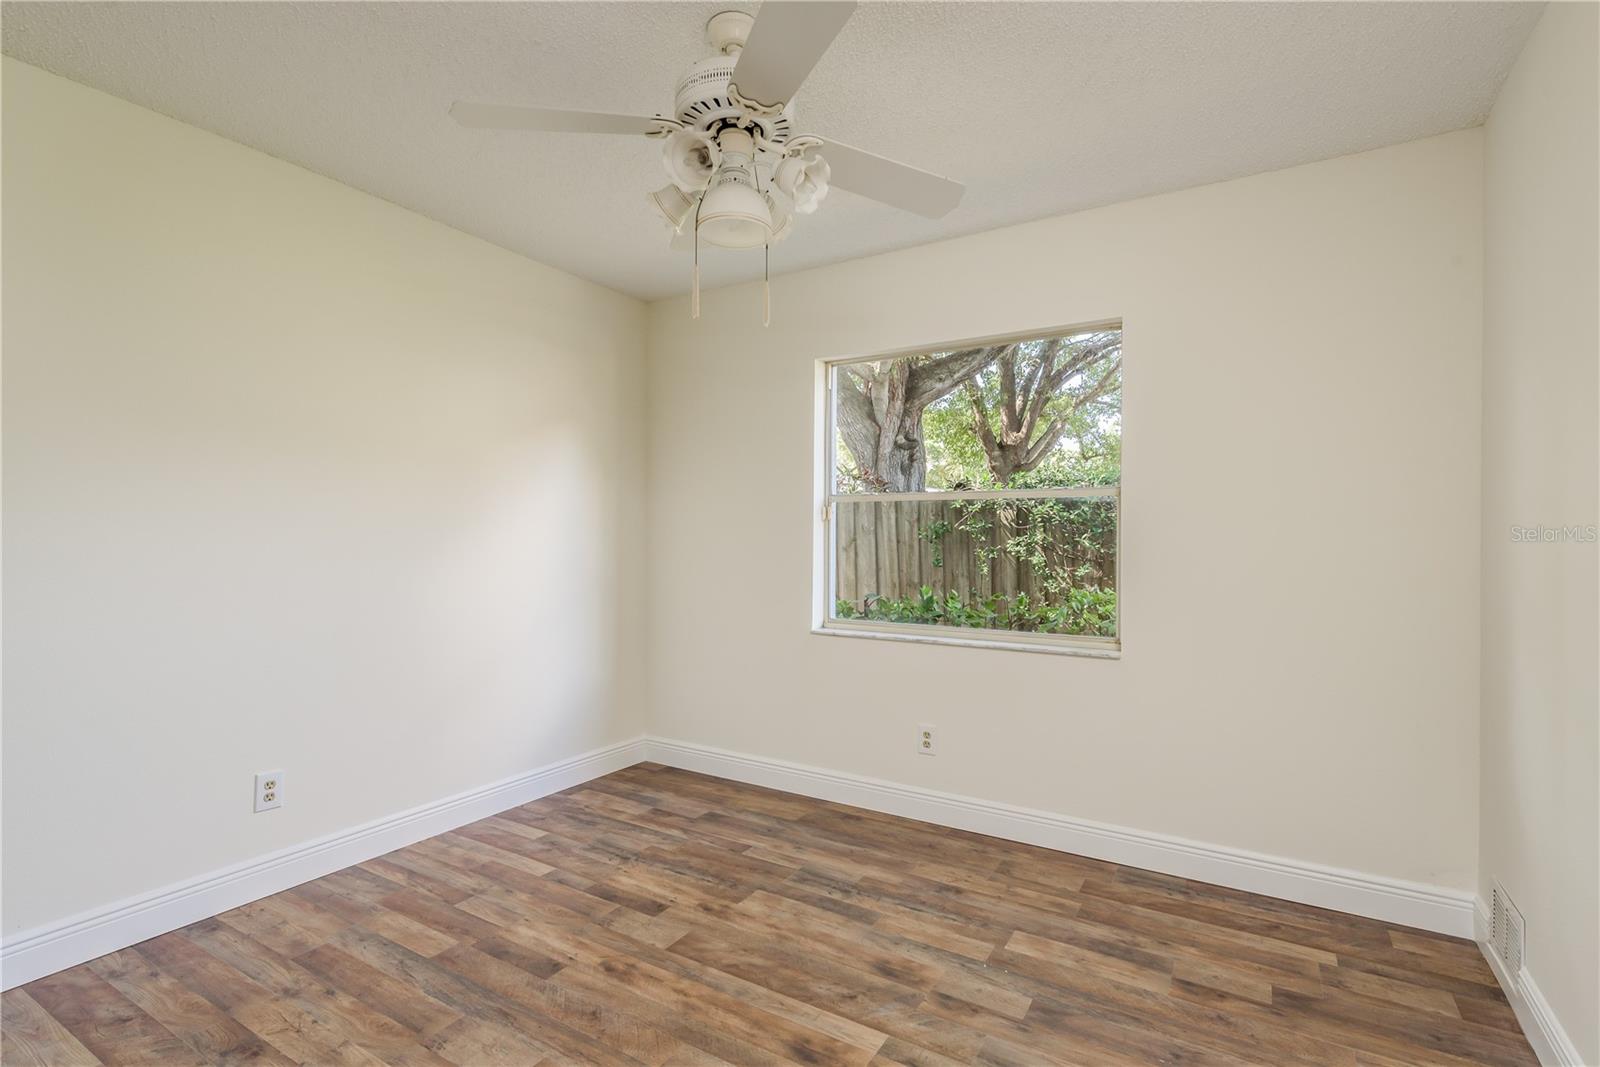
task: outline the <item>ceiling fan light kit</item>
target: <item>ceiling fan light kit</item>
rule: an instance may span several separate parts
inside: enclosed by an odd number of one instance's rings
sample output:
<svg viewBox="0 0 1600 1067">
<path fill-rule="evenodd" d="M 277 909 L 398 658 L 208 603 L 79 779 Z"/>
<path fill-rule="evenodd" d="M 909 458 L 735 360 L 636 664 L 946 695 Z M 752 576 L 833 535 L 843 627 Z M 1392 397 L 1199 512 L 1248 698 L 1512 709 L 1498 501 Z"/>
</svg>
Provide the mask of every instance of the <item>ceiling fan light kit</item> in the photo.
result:
<svg viewBox="0 0 1600 1067">
<path fill-rule="evenodd" d="M 703 131 L 681 127 L 663 138 L 662 153 L 663 164 L 670 178 L 686 192 L 692 194 L 704 188 L 720 162 L 721 151 L 715 139 Z"/>
<path fill-rule="evenodd" d="M 811 214 L 816 210 L 828 191 L 831 168 L 825 159 L 818 155 L 813 155 L 809 159 L 797 156 L 786 157 L 775 170 L 774 178 L 777 188 L 792 199 L 795 211 L 801 214 Z"/>
<path fill-rule="evenodd" d="M 489 129 L 638 134 L 661 138 L 663 164 L 671 183 L 647 196 L 678 237 L 690 226 L 694 252 L 690 314 L 699 316 L 699 242 L 742 251 L 762 247 L 770 265 L 770 246 L 792 231 L 794 216 L 815 213 L 832 184 L 927 217 L 941 218 L 960 202 L 961 184 L 824 138 L 795 134 L 793 96 L 856 7 L 854 0 L 764 0 L 756 17 L 737 10 L 719 12 L 708 21 L 704 35 L 717 54 L 694 62 L 676 85 L 673 116 L 629 116 L 570 110 L 456 102 L 450 113 L 464 126 Z M 764 321 L 770 322 L 770 287 L 764 281 Z"/>
<path fill-rule="evenodd" d="M 735 249 L 753 248 L 769 243 L 773 236 L 772 213 L 767 197 L 758 186 L 751 137 L 746 131 L 728 127 L 721 134 L 722 160 L 700 200 L 695 226 L 697 236 L 716 246 Z"/>
<path fill-rule="evenodd" d="M 680 186 L 675 183 L 670 183 L 649 195 L 651 201 L 660 212 L 674 232 L 681 232 L 683 226 L 696 206 L 697 200 L 684 192 Z"/>
</svg>

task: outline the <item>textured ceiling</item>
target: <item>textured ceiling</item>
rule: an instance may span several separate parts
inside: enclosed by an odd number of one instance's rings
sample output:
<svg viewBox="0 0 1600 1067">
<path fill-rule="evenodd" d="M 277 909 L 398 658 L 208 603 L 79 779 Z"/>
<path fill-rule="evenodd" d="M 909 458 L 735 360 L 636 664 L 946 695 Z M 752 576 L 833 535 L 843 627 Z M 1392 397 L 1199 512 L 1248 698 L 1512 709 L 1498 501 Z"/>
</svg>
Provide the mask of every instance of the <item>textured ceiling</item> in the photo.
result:
<svg viewBox="0 0 1600 1067">
<path fill-rule="evenodd" d="M 812 74 L 796 103 L 799 126 L 964 181 L 963 204 L 941 221 L 923 219 L 837 190 L 773 252 L 778 273 L 1112 202 L 1364 150 L 1480 123 L 1541 7 L 1534 3 L 863 3 Z M 709 52 L 700 35 L 706 19 L 729 3 L 6 3 L 1 10 L 4 52 L 365 190 L 510 249 L 636 296 L 654 298 L 688 289 L 689 255 L 668 248 L 667 233 L 643 195 L 664 182 L 656 143 L 639 137 L 484 132 L 458 128 L 445 113 L 454 98 L 644 113 L 670 110 L 673 85 L 687 63 Z M 703 279 L 711 286 L 760 276 L 760 253 L 703 252 Z"/>
</svg>

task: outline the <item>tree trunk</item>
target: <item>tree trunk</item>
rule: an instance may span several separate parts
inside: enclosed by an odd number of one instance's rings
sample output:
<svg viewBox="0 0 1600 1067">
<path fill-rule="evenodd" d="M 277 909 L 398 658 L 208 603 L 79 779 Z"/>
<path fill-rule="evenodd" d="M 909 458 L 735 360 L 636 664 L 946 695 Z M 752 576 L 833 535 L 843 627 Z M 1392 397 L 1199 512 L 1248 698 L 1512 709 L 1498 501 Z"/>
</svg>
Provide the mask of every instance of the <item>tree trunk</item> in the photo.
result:
<svg viewBox="0 0 1600 1067">
<path fill-rule="evenodd" d="M 1105 357 L 1120 350 L 1120 332 L 1094 336 L 1077 350 L 1070 350 L 1063 338 L 1049 340 L 1037 354 L 1024 353 L 1022 345 L 1007 345 L 996 348 L 994 396 L 986 397 L 976 373 L 962 383 L 973 412 L 974 427 L 996 485 L 1009 486 L 1014 475 L 1030 472 L 1040 465 L 1070 428 L 1066 411 L 1049 418 L 1051 400 L 1070 395 L 1064 392 L 1067 383 Z M 1071 397 L 1073 411 L 1120 385 L 1119 360 L 1113 359 L 1094 384 Z M 1031 361 L 1031 365 L 1019 366 L 1019 360 Z"/>
<path fill-rule="evenodd" d="M 993 349 L 971 349 L 929 358 L 898 359 L 841 366 L 836 377 L 836 420 L 839 432 L 856 467 L 854 474 L 874 492 L 919 492 L 926 487 L 926 463 L 921 416 L 928 406 L 957 389 L 965 379 L 994 358 Z"/>
</svg>

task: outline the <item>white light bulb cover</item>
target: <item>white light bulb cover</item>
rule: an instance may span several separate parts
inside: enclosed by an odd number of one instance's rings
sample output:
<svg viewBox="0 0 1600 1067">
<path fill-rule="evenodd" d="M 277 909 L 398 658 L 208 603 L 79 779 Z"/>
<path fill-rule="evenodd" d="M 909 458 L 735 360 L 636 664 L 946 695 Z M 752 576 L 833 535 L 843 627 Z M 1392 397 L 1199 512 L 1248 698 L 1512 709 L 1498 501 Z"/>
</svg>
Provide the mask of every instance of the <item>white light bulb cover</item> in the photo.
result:
<svg viewBox="0 0 1600 1067">
<path fill-rule="evenodd" d="M 778 189 L 770 187 L 766 189 L 766 198 L 772 222 L 771 243 L 776 243 L 787 237 L 792 230 L 794 217 L 792 201 Z"/>
<path fill-rule="evenodd" d="M 701 202 L 696 224 L 699 236 L 710 243 L 721 247 L 742 249 L 761 246 L 770 240 L 774 221 L 767 199 L 757 190 L 749 156 L 725 151 L 723 160 Z"/>
<path fill-rule="evenodd" d="M 675 233 L 681 233 L 686 222 L 694 207 L 694 200 L 675 184 L 669 184 L 649 194 L 648 198 Z"/>
<path fill-rule="evenodd" d="M 697 130 L 685 128 L 676 131 L 664 139 L 662 147 L 663 164 L 669 178 L 686 193 L 693 195 L 705 188 L 720 162 L 721 150 L 707 134 Z"/>
<path fill-rule="evenodd" d="M 775 171 L 774 180 L 779 189 L 793 198 L 795 211 L 800 214 L 809 214 L 815 211 L 827 194 L 831 169 L 824 158 L 814 154 L 810 156 L 791 156 L 783 160 Z"/>
<path fill-rule="evenodd" d="M 804 171 L 805 161 L 797 156 L 789 156 L 780 161 L 774 171 L 774 184 L 786 194 L 792 195 L 796 183 Z"/>
<path fill-rule="evenodd" d="M 766 200 L 771 220 L 771 232 L 770 243 L 777 243 L 785 238 L 793 230 L 793 199 L 776 186 L 775 177 L 776 165 L 781 164 L 781 160 L 774 160 L 766 156 L 758 156 L 755 165 L 756 185 Z"/>
</svg>

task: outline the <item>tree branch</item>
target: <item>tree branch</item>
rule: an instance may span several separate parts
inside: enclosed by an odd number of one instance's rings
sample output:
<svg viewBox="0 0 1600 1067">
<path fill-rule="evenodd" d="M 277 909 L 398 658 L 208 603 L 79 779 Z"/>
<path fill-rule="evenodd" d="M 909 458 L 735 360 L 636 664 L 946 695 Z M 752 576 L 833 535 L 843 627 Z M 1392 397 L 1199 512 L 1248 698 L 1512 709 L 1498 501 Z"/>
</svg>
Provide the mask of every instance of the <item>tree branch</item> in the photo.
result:
<svg viewBox="0 0 1600 1067">
<path fill-rule="evenodd" d="M 1027 440 L 1031 436 L 1056 388 L 1055 363 L 1063 342 L 1060 338 L 1049 342 L 1047 350 L 1043 353 L 1030 378 L 1030 397 L 1023 425 L 1023 439 Z"/>
<path fill-rule="evenodd" d="M 1069 427 L 1068 421 L 1058 418 L 1053 420 L 1047 431 L 1028 448 L 1018 469 L 1030 470 L 1042 460 L 1056 445 L 1065 434 Z"/>
<path fill-rule="evenodd" d="M 976 432 L 993 472 L 1002 460 L 1001 448 L 995 437 L 990 424 L 990 415 L 974 377 L 969 377 L 963 383 L 968 400 L 972 407 Z"/>
<path fill-rule="evenodd" d="M 1016 371 L 1017 345 L 1007 345 L 1000 352 L 997 362 L 999 370 L 1000 390 L 999 412 L 1001 420 L 1002 440 L 1008 443 L 1016 439 L 1020 426 Z"/>
<path fill-rule="evenodd" d="M 907 403 L 911 408 L 924 407 L 949 394 L 968 378 L 990 363 L 999 351 L 991 346 L 957 351 L 938 357 L 912 369 L 907 386 Z"/>
<path fill-rule="evenodd" d="M 1090 389 L 1074 399 L 1074 409 L 1080 408 L 1098 399 L 1109 391 L 1112 384 L 1120 385 L 1120 358 L 1113 360 L 1098 382 Z"/>
</svg>

